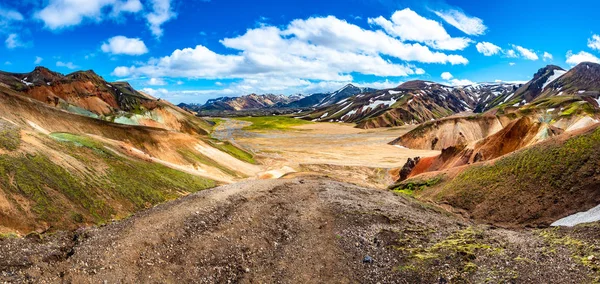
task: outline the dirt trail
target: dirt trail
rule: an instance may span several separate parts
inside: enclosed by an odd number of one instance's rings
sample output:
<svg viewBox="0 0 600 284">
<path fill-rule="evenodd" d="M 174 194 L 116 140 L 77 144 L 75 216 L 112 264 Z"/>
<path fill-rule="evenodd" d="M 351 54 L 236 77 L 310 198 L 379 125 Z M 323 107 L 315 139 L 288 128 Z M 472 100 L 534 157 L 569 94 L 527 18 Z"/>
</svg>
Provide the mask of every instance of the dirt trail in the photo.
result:
<svg viewBox="0 0 600 284">
<path fill-rule="evenodd" d="M 98 228 L 82 229 L 73 233 L 61 233 L 41 238 L 33 236 L 21 239 L 0 238 L 0 282 L 103 283 L 302 283 L 432 283 L 452 279 L 466 279 L 479 283 L 488 278 L 498 282 L 514 279 L 515 272 L 523 282 L 568 279 L 578 282 L 586 282 L 587 270 L 569 262 L 570 252 L 559 251 L 553 256 L 552 265 L 545 265 L 541 240 L 529 232 L 513 232 L 483 227 L 481 238 L 474 241 L 502 247 L 502 254 L 492 255 L 485 250 L 477 251 L 467 259 L 480 267 L 477 273 L 465 274 L 463 256 L 451 252 L 446 256 L 441 251 L 437 261 L 422 261 L 415 257 L 415 251 L 431 246 L 472 225 L 435 209 L 389 192 L 364 188 L 320 178 L 299 178 L 242 182 L 200 192 L 141 212 L 124 221 Z M 513 260 L 518 256 L 532 261 L 520 262 Z M 368 255 L 373 261 L 364 262 Z"/>
</svg>

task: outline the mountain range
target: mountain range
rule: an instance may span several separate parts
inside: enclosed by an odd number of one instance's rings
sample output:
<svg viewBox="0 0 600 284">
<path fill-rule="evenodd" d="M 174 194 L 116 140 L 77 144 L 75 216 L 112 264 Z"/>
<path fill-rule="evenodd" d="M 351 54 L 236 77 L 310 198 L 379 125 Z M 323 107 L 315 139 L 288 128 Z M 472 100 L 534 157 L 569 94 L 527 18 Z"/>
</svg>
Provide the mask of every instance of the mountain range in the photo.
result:
<svg viewBox="0 0 600 284">
<path fill-rule="evenodd" d="M 196 112 L 200 115 L 208 115 L 239 114 L 253 111 L 262 110 L 270 111 L 274 113 L 287 109 L 299 110 L 329 106 L 349 97 L 360 93 L 373 91 L 376 89 L 359 87 L 349 84 L 336 91 L 328 93 L 317 93 L 309 95 L 305 95 L 299 94 L 290 96 L 269 94 L 261 95 L 251 94 L 238 97 L 224 97 L 208 100 L 204 105 L 195 105 L 182 103 L 178 105 L 185 109 Z"/>
</svg>

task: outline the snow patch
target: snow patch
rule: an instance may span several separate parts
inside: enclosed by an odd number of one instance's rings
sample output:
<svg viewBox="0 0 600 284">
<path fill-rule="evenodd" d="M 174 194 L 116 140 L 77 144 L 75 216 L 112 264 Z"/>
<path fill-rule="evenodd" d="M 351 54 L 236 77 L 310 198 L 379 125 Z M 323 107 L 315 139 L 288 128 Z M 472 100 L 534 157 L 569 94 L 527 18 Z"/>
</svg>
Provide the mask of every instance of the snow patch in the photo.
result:
<svg viewBox="0 0 600 284">
<path fill-rule="evenodd" d="M 549 77 L 548 77 L 547 81 L 543 84 L 542 90 L 546 88 L 546 86 L 566 73 L 566 71 L 562 70 L 553 70 L 553 74 Z"/>
<path fill-rule="evenodd" d="M 551 226 L 562 226 L 571 227 L 579 224 L 600 221 L 600 205 L 599 205 L 587 211 L 574 214 L 558 220 L 551 224 Z"/>
<path fill-rule="evenodd" d="M 374 109 L 377 107 L 383 104 L 387 106 L 385 107 L 388 107 L 396 102 L 396 99 L 392 98 L 388 101 L 378 100 L 376 100 L 365 107 L 368 108 Z"/>
</svg>

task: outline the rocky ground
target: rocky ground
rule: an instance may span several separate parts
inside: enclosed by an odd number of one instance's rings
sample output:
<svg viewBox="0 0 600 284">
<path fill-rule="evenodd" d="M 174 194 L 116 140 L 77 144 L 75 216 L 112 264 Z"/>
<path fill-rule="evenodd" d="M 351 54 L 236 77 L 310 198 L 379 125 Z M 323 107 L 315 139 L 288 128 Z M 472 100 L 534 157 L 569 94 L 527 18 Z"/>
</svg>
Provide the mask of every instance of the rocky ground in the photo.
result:
<svg viewBox="0 0 600 284">
<path fill-rule="evenodd" d="M 293 179 L 248 181 L 203 191 L 141 212 L 125 220 L 100 227 L 83 229 L 73 232 L 60 232 L 49 235 L 30 235 L 22 239 L 6 237 L 0 238 L 0 282 L 62 283 L 226 283 L 537 283 L 588 283 L 598 279 L 598 226 L 594 224 L 572 228 L 514 231 L 470 223 L 437 208 L 391 192 L 365 188 L 316 177 L 302 177 Z"/>
</svg>

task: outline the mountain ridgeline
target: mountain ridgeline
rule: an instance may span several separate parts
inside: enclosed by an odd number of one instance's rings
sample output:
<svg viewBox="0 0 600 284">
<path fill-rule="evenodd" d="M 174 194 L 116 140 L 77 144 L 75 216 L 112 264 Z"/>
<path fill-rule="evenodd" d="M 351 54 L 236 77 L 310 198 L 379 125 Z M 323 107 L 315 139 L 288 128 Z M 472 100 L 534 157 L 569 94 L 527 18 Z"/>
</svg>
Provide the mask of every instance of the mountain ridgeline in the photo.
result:
<svg viewBox="0 0 600 284">
<path fill-rule="evenodd" d="M 269 94 L 261 95 L 251 94 L 238 97 L 224 97 L 208 100 L 204 105 L 187 104 L 183 103 L 178 105 L 185 109 L 198 113 L 198 115 L 242 115 L 250 113 L 276 114 L 289 112 L 294 112 L 298 110 L 308 110 L 331 105 L 359 93 L 375 91 L 375 89 L 357 87 L 351 84 L 349 84 L 334 92 L 328 93 L 317 93 L 310 95 L 293 95 L 289 96 Z"/>
</svg>

